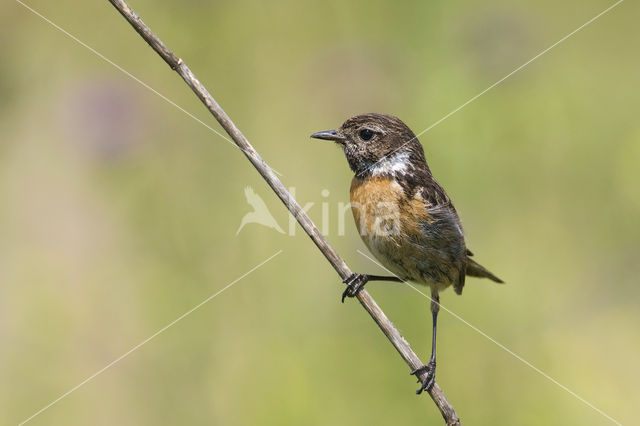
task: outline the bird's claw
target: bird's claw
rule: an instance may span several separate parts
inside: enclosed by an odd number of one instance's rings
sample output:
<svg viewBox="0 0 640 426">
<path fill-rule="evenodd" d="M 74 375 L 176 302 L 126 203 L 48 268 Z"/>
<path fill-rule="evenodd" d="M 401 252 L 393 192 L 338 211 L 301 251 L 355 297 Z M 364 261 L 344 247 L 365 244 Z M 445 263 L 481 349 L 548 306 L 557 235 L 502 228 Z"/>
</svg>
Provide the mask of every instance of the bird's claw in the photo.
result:
<svg viewBox="0 0 640 426">
<path fill-rule="evenodd" d="M 427 374 L 426 378 L 422 381 L 422 383 L 418 377 L 418 382 L 421 382 L 421 383 L 421 387 L 416 391 L 416 394 L 420 394 L 424 391 L 429 391 L 435 383 L 435 371 L 436 365 L 435 361 L 430 361 L 429 363 L 419 368 L 413 370 L 410 374 L 418 376 L 421 372 L 426 372 Z"/>
<path fill-rule="evenodd" d="M 353 273 L 343 281 L 347 286 L 343 293 L 341 299 L 343 304 L 346 297 L 355 297 L 358 292 L 362 289 L 369 279 L 368 275 L 364 274 Z"/>
</svg>

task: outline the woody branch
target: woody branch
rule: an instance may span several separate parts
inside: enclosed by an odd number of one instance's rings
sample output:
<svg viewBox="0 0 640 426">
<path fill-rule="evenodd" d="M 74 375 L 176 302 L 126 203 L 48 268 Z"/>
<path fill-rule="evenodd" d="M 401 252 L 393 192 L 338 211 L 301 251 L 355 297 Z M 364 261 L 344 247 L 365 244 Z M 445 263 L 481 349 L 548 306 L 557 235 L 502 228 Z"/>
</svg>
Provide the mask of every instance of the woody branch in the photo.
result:
<svg viewBox="0 0 640 426">
<path fill-rule="evenodd" d="M 112 4 L 142 37 L 164 60 L 171 68 L 177 72 L 203 103 L 272 189 L 296 219 L 343 280 L 353 273 L 325 238 L 278 178 L 207 90 L 182 60 L 175 55 L 151 30 L 129 6 L 126 2 L 119 0 L 108 0 Z M 424 364 L 365 289 L 357 293 L 357 299 L 377 324 L 408 365 L 411 371 L 420 367 Z M 454 409 L 438 385 L 434 384 L 428 392 L 443 416 L 447 425 L 460 425 L 460 421 Z M 421 381 L 426 378 L 426 371 L 418 375 Z"/>
</svg>

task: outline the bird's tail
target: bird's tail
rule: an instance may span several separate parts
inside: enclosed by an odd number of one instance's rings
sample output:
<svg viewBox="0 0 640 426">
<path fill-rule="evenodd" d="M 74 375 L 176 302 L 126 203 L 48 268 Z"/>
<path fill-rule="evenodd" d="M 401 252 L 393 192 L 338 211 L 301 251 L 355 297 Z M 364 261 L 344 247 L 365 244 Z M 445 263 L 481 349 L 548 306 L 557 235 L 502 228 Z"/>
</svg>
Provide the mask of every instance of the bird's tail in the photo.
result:
<svg viewBox="0 0 640 426">
<path fill-rule="evenodd" d="M 475 277 L 484 278 L 488 278 L 493 281 L 497 283 L 505 283 L 502 280 L 493 274 L 481 265 L 469 257 L 467 257 L 466 275 Z"/>
</svg>

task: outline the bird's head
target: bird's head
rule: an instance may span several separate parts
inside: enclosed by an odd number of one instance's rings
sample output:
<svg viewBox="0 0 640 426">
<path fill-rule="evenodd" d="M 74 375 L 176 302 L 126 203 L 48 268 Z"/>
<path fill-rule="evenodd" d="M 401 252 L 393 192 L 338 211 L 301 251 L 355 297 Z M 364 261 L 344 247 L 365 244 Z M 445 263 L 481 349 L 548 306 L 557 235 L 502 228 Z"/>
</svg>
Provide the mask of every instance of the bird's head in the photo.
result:
<svg viewBox="0 0 640 426">
<path fill-rule="evenodd" d="M 406 124 L 396 117 L 388 115 L 375 113 L 369 113 L 355 116 L 345 121 L 338 129 L 314 133 L 310 136 L 317 139 L 332 140 L 342 147 L 350 167 L 357 176 L 364 177 L 370 175 L 393 173 L 407 170 L 410 166 L 421 165 L 426 166 L 423 149 L 416 137 Z"/>
</svg>

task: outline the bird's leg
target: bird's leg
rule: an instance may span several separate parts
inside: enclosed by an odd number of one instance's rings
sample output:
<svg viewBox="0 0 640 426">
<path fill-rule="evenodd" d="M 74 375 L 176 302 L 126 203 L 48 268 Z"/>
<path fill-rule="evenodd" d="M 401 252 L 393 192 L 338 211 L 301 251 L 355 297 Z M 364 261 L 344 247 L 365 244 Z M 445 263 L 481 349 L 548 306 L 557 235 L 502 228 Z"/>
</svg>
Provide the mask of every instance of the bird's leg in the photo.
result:
<svg viewBox="0 0 640 426">
<path fill-rule="evenodd" d="M 390 281 L 403 282 L 400 278 L 392 276 L 385 276 L 371 275 L 354 273 L 344 280 L 342 281 L 348 286 L 342 294 L 342 300 L 343 304 L 346 297 L 354 297 L 364 286 L 368 281 Z"/>
<path fill-rule="evenodd" d="M 437 318 L 440 306 L 439 301 L 439 295 L 436 290 L 432 290 L 431 295 L 431 309 L 433 321 L 432 336 L 432 349 L 430 361 L 425 365 L 412 371 L 411 374 L 416 376 L 422 372 L 426 372 L 427 374 L 426 378 L 422 381 L 422 385 L 416 392 L 417 395 L 425 391 L 429 391 L 435 382 L 436 356 L 436 340 Z"/>
</svg>

